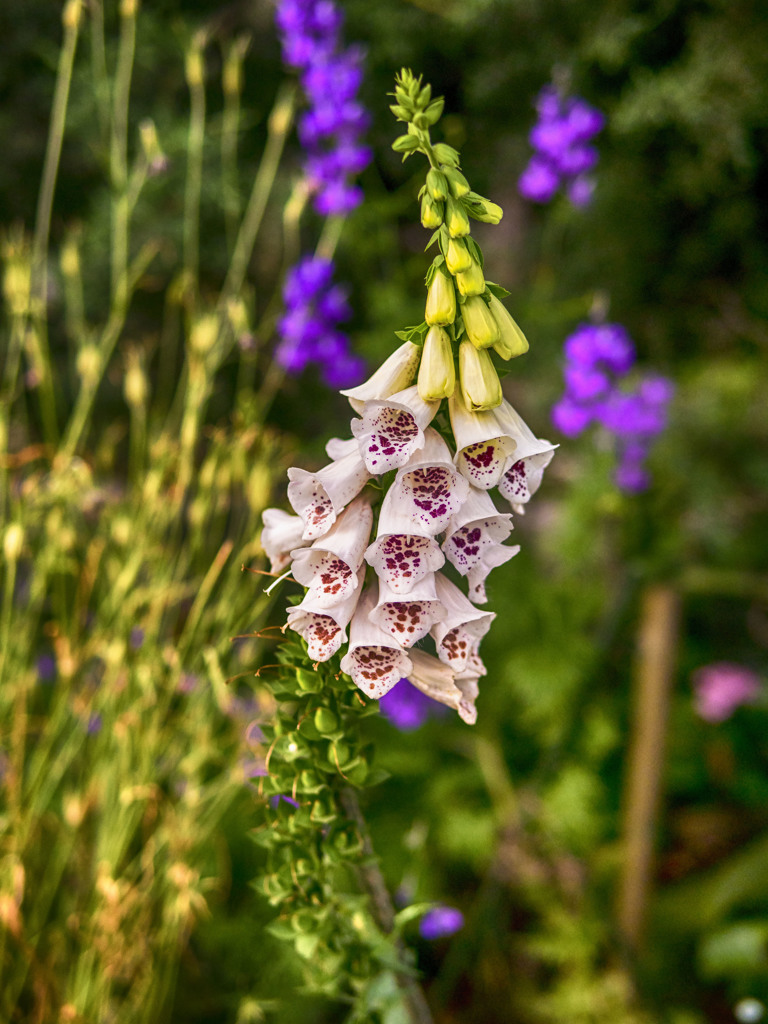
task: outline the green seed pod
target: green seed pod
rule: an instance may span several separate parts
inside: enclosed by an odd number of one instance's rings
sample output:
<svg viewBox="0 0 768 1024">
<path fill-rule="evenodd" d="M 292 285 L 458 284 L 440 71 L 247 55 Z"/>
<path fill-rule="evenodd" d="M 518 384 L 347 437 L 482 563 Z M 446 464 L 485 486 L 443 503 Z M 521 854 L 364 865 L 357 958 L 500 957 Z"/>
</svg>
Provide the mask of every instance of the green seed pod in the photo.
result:
<svg viewBox="0 0 768 1024">
<path fill-rule="evenodd" d="M 485 280 L 480 265 L 473 260 L 469 269 L 456 275 L 456 283 L 460 293 L 466 297 L 477 296 L 482 295 L 485 290 Z"/>
<path fill-rule="evenodd" d="M 476 348 L 470 341 L 462 340 L 459 350 L 459 372 L 462 397 L 468 409 L 472 411 L 483 411 L 495 408 L 501 404 L 503 396 L 499 379 L 488 352 Z"/>
<path fill-rule="evenodd" d="M 425 402 L 437 401 L 452 396 L 455 386 L 455 372 L 453 354 L 450 339 L 443 327 L 435 325 L 429 328 L 424 343 L 418 377 L 418 393 Z"/>
<path fill-rule="evenodd" d="M 460 171 L 453 167 L 444 167 L 443 171 L 447 180 L 451 195 L 457 199 L 467 195 L 471 190 L 467 180 Z"/>
<path fill-rule="evenodd" d="M 500 334 L 498 325 L 482 297 L 474 296 L 467 299 L 461 307 L 461 312 L 467 337 L 476 348 L 481 349 L 490 347 L 498 341 Z"/>
<path fill-rule="evenodd" d="M 430 229 L 434 229 L 440 227 L 443 222 L 444 203 L 433 201 L 430 195 L 425 193 L 421 201 L 421 222 L 424 227 Z"/>
<path fill-rule="evenodd" d="M 446 265 L 450 273 L 454 275 L 468 270 L 472 263 L 472 259 L 464 242 L 459 239 L 450 238 L 448 244 L 445 259 Z"/>
<path fill-rule="evenodd" d="M 528 351 L 529 344 L 525 336 L 506 308 L 498 298 L 491 294 L 489 309 L 499 327 L 500 338 L 493 346 L 496 352 L 505 360 L 521 355 Z"/>
<path fill-rule="evenodd" d="M 338 716 L 329 708 L 325 707 L 318 707 L 314 716 L 314 723 L 319 733 L 327 735 L 336 732 L 339 728 L 340 724 Z"/>
<path fill-rule="evenodd" d="M 454 285 L 450 275 L 446 274 L 442 269 L 438 268 L 428 288 L 425 312 L 425 319 L 428 325 L 436 325 L 445 326 L 454 322 L 456 314 L 456 298 Z"/>
<path fill-rule="evenodd" d="M 439 201 L 443 201 L 448 198 L 449 192 L 448 182 L 444 174 L 432 167 L 427 173 L 426 182 L 427 191 L 433 200 Z"/>
<path fill-rule="evenodd" d="M 334 766 L 341 767 L 350 759 L 350 753 L 349 746 L 342 741 L 337 742 L 332 742 L 329 744 L 326 756 L 329 763 Z"/>
<path fill-rule="evenodd" d="M 462 237 L 470 234 L 470 227 L 468 215 L 463 205 L 452 197 L 448 197 L 446 201 L 446 211 L 445 218 L 449 233 L 452 238 Z"/>
</svg>

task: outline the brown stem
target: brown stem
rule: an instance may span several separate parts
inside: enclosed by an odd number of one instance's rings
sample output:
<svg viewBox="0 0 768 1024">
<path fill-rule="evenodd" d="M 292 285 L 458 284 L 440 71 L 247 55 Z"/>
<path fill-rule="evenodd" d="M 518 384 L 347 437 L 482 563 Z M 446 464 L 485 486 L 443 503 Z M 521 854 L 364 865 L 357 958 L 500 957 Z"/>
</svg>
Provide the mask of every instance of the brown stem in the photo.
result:
<svg viewBox="0 0 768 1024">
<path fill-rule="evenodd" d="M 623 824 L 624 859 L 619 888 L 617 915 L 619 928 L 630 950 L 636 953 L 641 945 L 652 882 L 655 835 L 660 797 L 670 690 L 674 672 L 680 628 L 680 599 L 677 591 L 666 584 L 648 587 L 642 597 L 636 666 L 633 723 L 626 785 Z"/>
<path fill-rule="evenodd" d="M 345 813 L 355 826 L 361 838 L 363 849 L 363 862 L 359 870 L 370 899 L 375 919 L 382 930 L 389 935 L 394 929 L 395 921 L 395 911 L 385 882 L 379 869 L 368 830 L 355 793 L 351 788 L 346 788 L 341 791 L 340 800 Z M 404 972 L 398 972 L 396 976 L 407 1008 L 411 1024 L 433 1024 L 432 1015 L 421 987 L 415 979 Z M 400 955 L 405 954 L 405 947 L 401 940 L 397 939 L 395 944 Z"/>
</svg>

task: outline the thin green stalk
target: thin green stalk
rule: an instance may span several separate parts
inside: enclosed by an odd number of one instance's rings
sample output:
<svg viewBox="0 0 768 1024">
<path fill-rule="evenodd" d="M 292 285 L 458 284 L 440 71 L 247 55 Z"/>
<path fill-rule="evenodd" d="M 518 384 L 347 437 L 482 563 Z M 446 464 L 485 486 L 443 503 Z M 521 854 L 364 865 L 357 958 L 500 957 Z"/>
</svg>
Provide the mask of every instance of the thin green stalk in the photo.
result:
<svg viewBox="0 0 768 1024">
<path fill-rule="evenodd" d="M 100 135 L 102 143 L 107 148 L 109 137 L 110 113 L 109 97 L 110 89 L 107 67 L 104 26 L 104 14 L 102 0 L 90 0 L 89 9 L 91 32 L 91 65 L 93 81 L 93 89 L 99 123 Z"/>
<path fill-rule="evenodd" d="M 291 126 L 296 99 L 296 87 L 291 84 L 281 87 L 269 118 L 268 138 L 240 228 L 227 275 L 219 300 L 219 310 L 224 315 L 228 299 L 238 294 L 241 289 L 270 194 L 274 183 L 287 136 Z"/>
<path fill-rule="evenodd" d="M 198 33 L 193 38 L 186 60 L 186 74 L 190 95 L 190 116 L 187 147 L 187 170 L 185 190 L 183 232 L 183 264 L 187 286 L 193 288 L 196 296 L 198 286 L 199 268 L 199 236 L 200 202 L 202 187 L 203 151 L 206 112 L 205 98 L 203 52 L 206 40 L 202 33 Z"/>
<path fill-rule="evenodd" d="M 127 272 L 129 256 L 129 229 L 130 211 L 127 193 L 128 181 L 128 117 L 131 83 L 135 53 L 137 0 L 122 0 L 120 7 L 121 25 L 115 76 L 110 145 L 110 165 L 112 185 L 115 195 L 112 211 L 112 302 L 116 305 L 125 305 L 127 301 Z"/>
<path fill-rule="evenodd" d="M 32 277 L 31 294 L 33 315 L 38 322 L 39 341 L 42 352 L 42 379 L 39 384 L 40 408 L 44 433 L 49 443 L 55 444 L 58 438 L 55 396 L 49 349 L 47 343 L 46 318 L 48 279 L 48 245 L 53 201 L 66 121 L 69 95 L 80 24 L 81 0 L 68 0 L 63 11 L 64 37 L 60 53 L 40 191 L 38 199 L 32 254 Z"/>
<path fill-rule="evenodd" d="M 250 42 L 248 37 L 242 36 L 231 44 L 226 56 L 223 71 L 223 85 L 224 101 L 222 119 L 221 150 L 222 201 L 228 250 L 231 255 L 236 239 L 237 227 L 241 213 L 238 167 L 238 140 L 240 124 L 243 60 Z"/>
</svg>

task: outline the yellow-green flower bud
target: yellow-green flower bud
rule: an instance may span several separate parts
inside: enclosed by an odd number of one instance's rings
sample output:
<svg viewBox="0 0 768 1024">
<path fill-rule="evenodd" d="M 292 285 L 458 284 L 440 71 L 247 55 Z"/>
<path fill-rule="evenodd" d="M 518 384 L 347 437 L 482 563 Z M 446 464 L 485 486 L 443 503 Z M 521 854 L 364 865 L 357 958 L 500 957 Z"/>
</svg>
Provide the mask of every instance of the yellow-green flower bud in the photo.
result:
<svg viewBox="0 0 768 1024">
<path fill-rule="evenodd" d="M 438 228 L 443 222 L 443 216 L 444 204 L 433 200 L 426 192 L 421 201 L 421 222 L 424 227 L 430 229 Z"/>
<path fill-rule="evenodd" d="M 470 191 L 470 187 L 468 182 L 461 172 L 452 167 L 445 167 L 443 172 L 447 180 L 451 195 L 457 199 L 467 195 Z"/>
<path fill-rule="evenodd" d="M 482 222 L 490 223 L 495 225 L 499 223 L 503 216 L 503 209 L 497 204 L 492 202 L 484 197 L 474 193 L 470 193 L 465 202 L 470 214 L 473 218 Z"/>
<path fill-rule="evenodd" d="M 468 409 L 475 412 L 493 409 L 500 405 L 503 397 L 499 379 L 488 352 L 484 350 L 479 350 L 467 340 L 462 340 L 459 349 L 459 372 L 462 397 Z"/>
<path fill-rule="evenodd" d="M 523 333 L 502 302 L 496 296 L 491 295 L 489 309 L 499 328 L 499 340 L 493 344 L 494 349 L 503 359 L 507 360 L 523 354 L 529 350 L 529 344 Z"/>
<path fill-rule="evenodd" d="M 467 299 L 461 307 L 461 313 L 467 338 L 476 348 L 481 349 L 489 348 L 497 342 L 500 336 L 499 327 L 482 297 L 474 296 Z"/>
<path fill-rule="evenodd" d="M 444 174 L 432 167 L 427 173 L 426 184 L 427 190 L 432 199 L 438 201 L 443 201 L 448 197 L 449 193 L 448 183 Z"/>
<path fill-rule="evenodd" d="M 469 217 L 465 209 L 461 203 L 449 196 L 446 201 L 446 222 L 450 236 L 454 238 L 468 235 L 470 231 Z"/>
<path fill-rule="evenodd" d="M 472 260 L 464 242 L 459 239 L 450 238 L 445 256 L 446 265 L 450 273 L 454 275 L 468 270 L 471 266 Z"/>
<path fill-rule="evenodd" d="M 455 386 L 455 369 L 452 348 L 449 336 L 442 326 L 431 326 L 425 339 L 418 376 L 418 394 L 424 402 L 438 401 L 452 396 Z"/>
<path fill-rule="evenodd" d="M 473 260 L 469 269 L 456 275 L 456 283 L 460 293 L 466 297 L 482 295 L 485 290 L 485 281 L 480 264 Z"/>
<path fill-rule="evenodd" d="M 439 268 L 434 275 L 428 289 L 425 313 L 425 319 L 428 325 L 439 325 L 444 326 L 454 322 L 456 314 L 456 302 L 455 289 L 451 277 Z"/>
</svg>

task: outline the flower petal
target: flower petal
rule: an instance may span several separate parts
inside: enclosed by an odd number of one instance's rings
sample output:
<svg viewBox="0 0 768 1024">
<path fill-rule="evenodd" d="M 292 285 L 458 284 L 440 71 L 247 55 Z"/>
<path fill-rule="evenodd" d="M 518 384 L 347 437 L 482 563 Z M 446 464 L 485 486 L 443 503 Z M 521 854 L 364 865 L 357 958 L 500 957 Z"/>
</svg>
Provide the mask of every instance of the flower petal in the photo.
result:
<svg viewBox="0 0 768 1024">
<path fill-rule="evenodd" d="M 420 347 L 410 342 L 406 342 L 393 352 L 366 382 L 354 388 L 339 392 L 348 398 L 354 410 L 359 414 L 363 412 L 366 402 L 378 399 L 387 398 L 409 386 L 416 377 L 421 355 Z"/>
<path fill-rule="evenodd" d="M 424 446 L 424 429 L 433 418 L 439 406 L 439 402 L 425 402 L 419 395 L 417 386 L 413 386 L 386 399 L 366 401 L 361 419 L 352 419 L 351 428 L 360 446 L 360 452 L 370 473 L 381 474 L 404 465 L 415 452 Z"/>
<path fill-rule="evenodd" d="M 305 543 L 303 539 L 304 524 L 301 518 L 275 508 L 268 508 L 262 513 L 263 526 L 260 541 L 263 548 L 270 560 L 272 573 L 279 573 L 289 565 L 291 560 L 291 551 Z"/>
<path fill-rule="evenodd" d="M 425 448 L 400 469 L 392 486 L 393 493 L 392 500 L 399 512 L 410 517 L 419 528 L 429 535 L 433 536 L 443 531 L 468 496 L 469 486 L 466 480 L 454 467 L 448 447 L 436 431 L 429 427 L 425 433 Z"/>
<path fill-rule="evenodd" d="M 331 528 L 337 516 L 352 498 L 356 496 L 370 476 L 357 450 L 351 452 L 314 473 L 294 467 L 288 469 L 289 484 L 287 490 L 289 502 L 304 522 L 303 540 L 313 540 L 323 535 Z"/>
<path fill-rule="evenodd" d="M 520 545 L 509 546 L 501 545 L 494 545 L 484 550 L 481 560 L 470 568 L 467 574 L 468 586 L 468 597 L 476 604 L 485 604 L 487 600 L 485 585 L 485 580 L 493 569 L 503 564 L 519 553 Z"/>
<path fill-rule="evenodd" d="M 370 618 L 375 599 L 373 590 L 364 591 L 351 622 L 349 650 L 342 659 L 341 668 L 367 696 L 378 699 L 391 689 L 401 678 L 408 676 L 412 665 L 410 658 L 402 648 L 392 640 L 391 636 L 379 628 Z"/>
<path fill-rule="evenodd" d="M 498 486 L 499 493 L 508 500 L 514 511 L 520 514 L 524 514 L 524 506 L 540 486 L 544 470 L 551 461 L 554 454 L 554 449 L 514 461 L 514 456 L 509 460 Z"/>
<path fill-rule="evenodd" d="M 477 609 L 450 580 L 440 574 L 436 574 L 436 594 L 446 612 L 433 626 L 430 632 L 435 640 L 439 659 L 447 664 L 454 671 L 464 670 L 472 653 L 476 652 L 480 640 L 488 631 L 496 613 L 486 613 Z"/>
<path fill-rule="evenodd" d="M 341 602 L 331 608 L 319 609 L 309 592 L 300 604 L 289 609 L 287 617 L 287 626 L 302 635 L 307 643 L 310 656 L 315 661 L 324 662 L 330 659 L 347 640 L 347 627 L 354 613 L 361 595 L 364 576 L 362 571 L 356 575 L 354 590 Z"/>
<path fill-rule="evenodd" d="M 515 439 L 509 436 L 496 417 L 496 410 L 476 412 L 468 409 L 459 388 L 449 400 L 449 410 L 457 451 L 455 461 L 458 468 L 475 487 L 486 490 L 497 485 L 508 459 L 516 450 L 517 445 Z"/>
<path fill-rule="evenodd" d="M 386 582 L 380 579 L 377 604 L 371 613 L 371 620 L 404 648 L 408 648 L 427 635 L 436 621 L 444 614 L 444 610 L 436 595 L 434 574 L 430 574 L 414 585 L 408 594 L 400 594 L 387 587 Z"/>
<path fill-rule="evenodd" d="M 317 609 L 329 608 L 344 600 L 356 588 L 356 576 L 363 562 L 363 556 L 369 540 L 373 516 L 369 501 L 358 497 L 341 514 L 331 528 L 309 548 L 302 548 L 293 552 L 292 574 L 297 581 L 308 588 Z"/>
<path fill-rule="evenodd" d="M 433 656 L 420 650 L 413 650 L 410 655 L 413 667 L 407 678 L 414 686 L 433 699 L 457 711 L 462 719 L 469 724 L 474 724 L 476 717 L 473 701 L 468 701 L 455 680 L 454 674 L 450 668 Z"/>
</svg>

